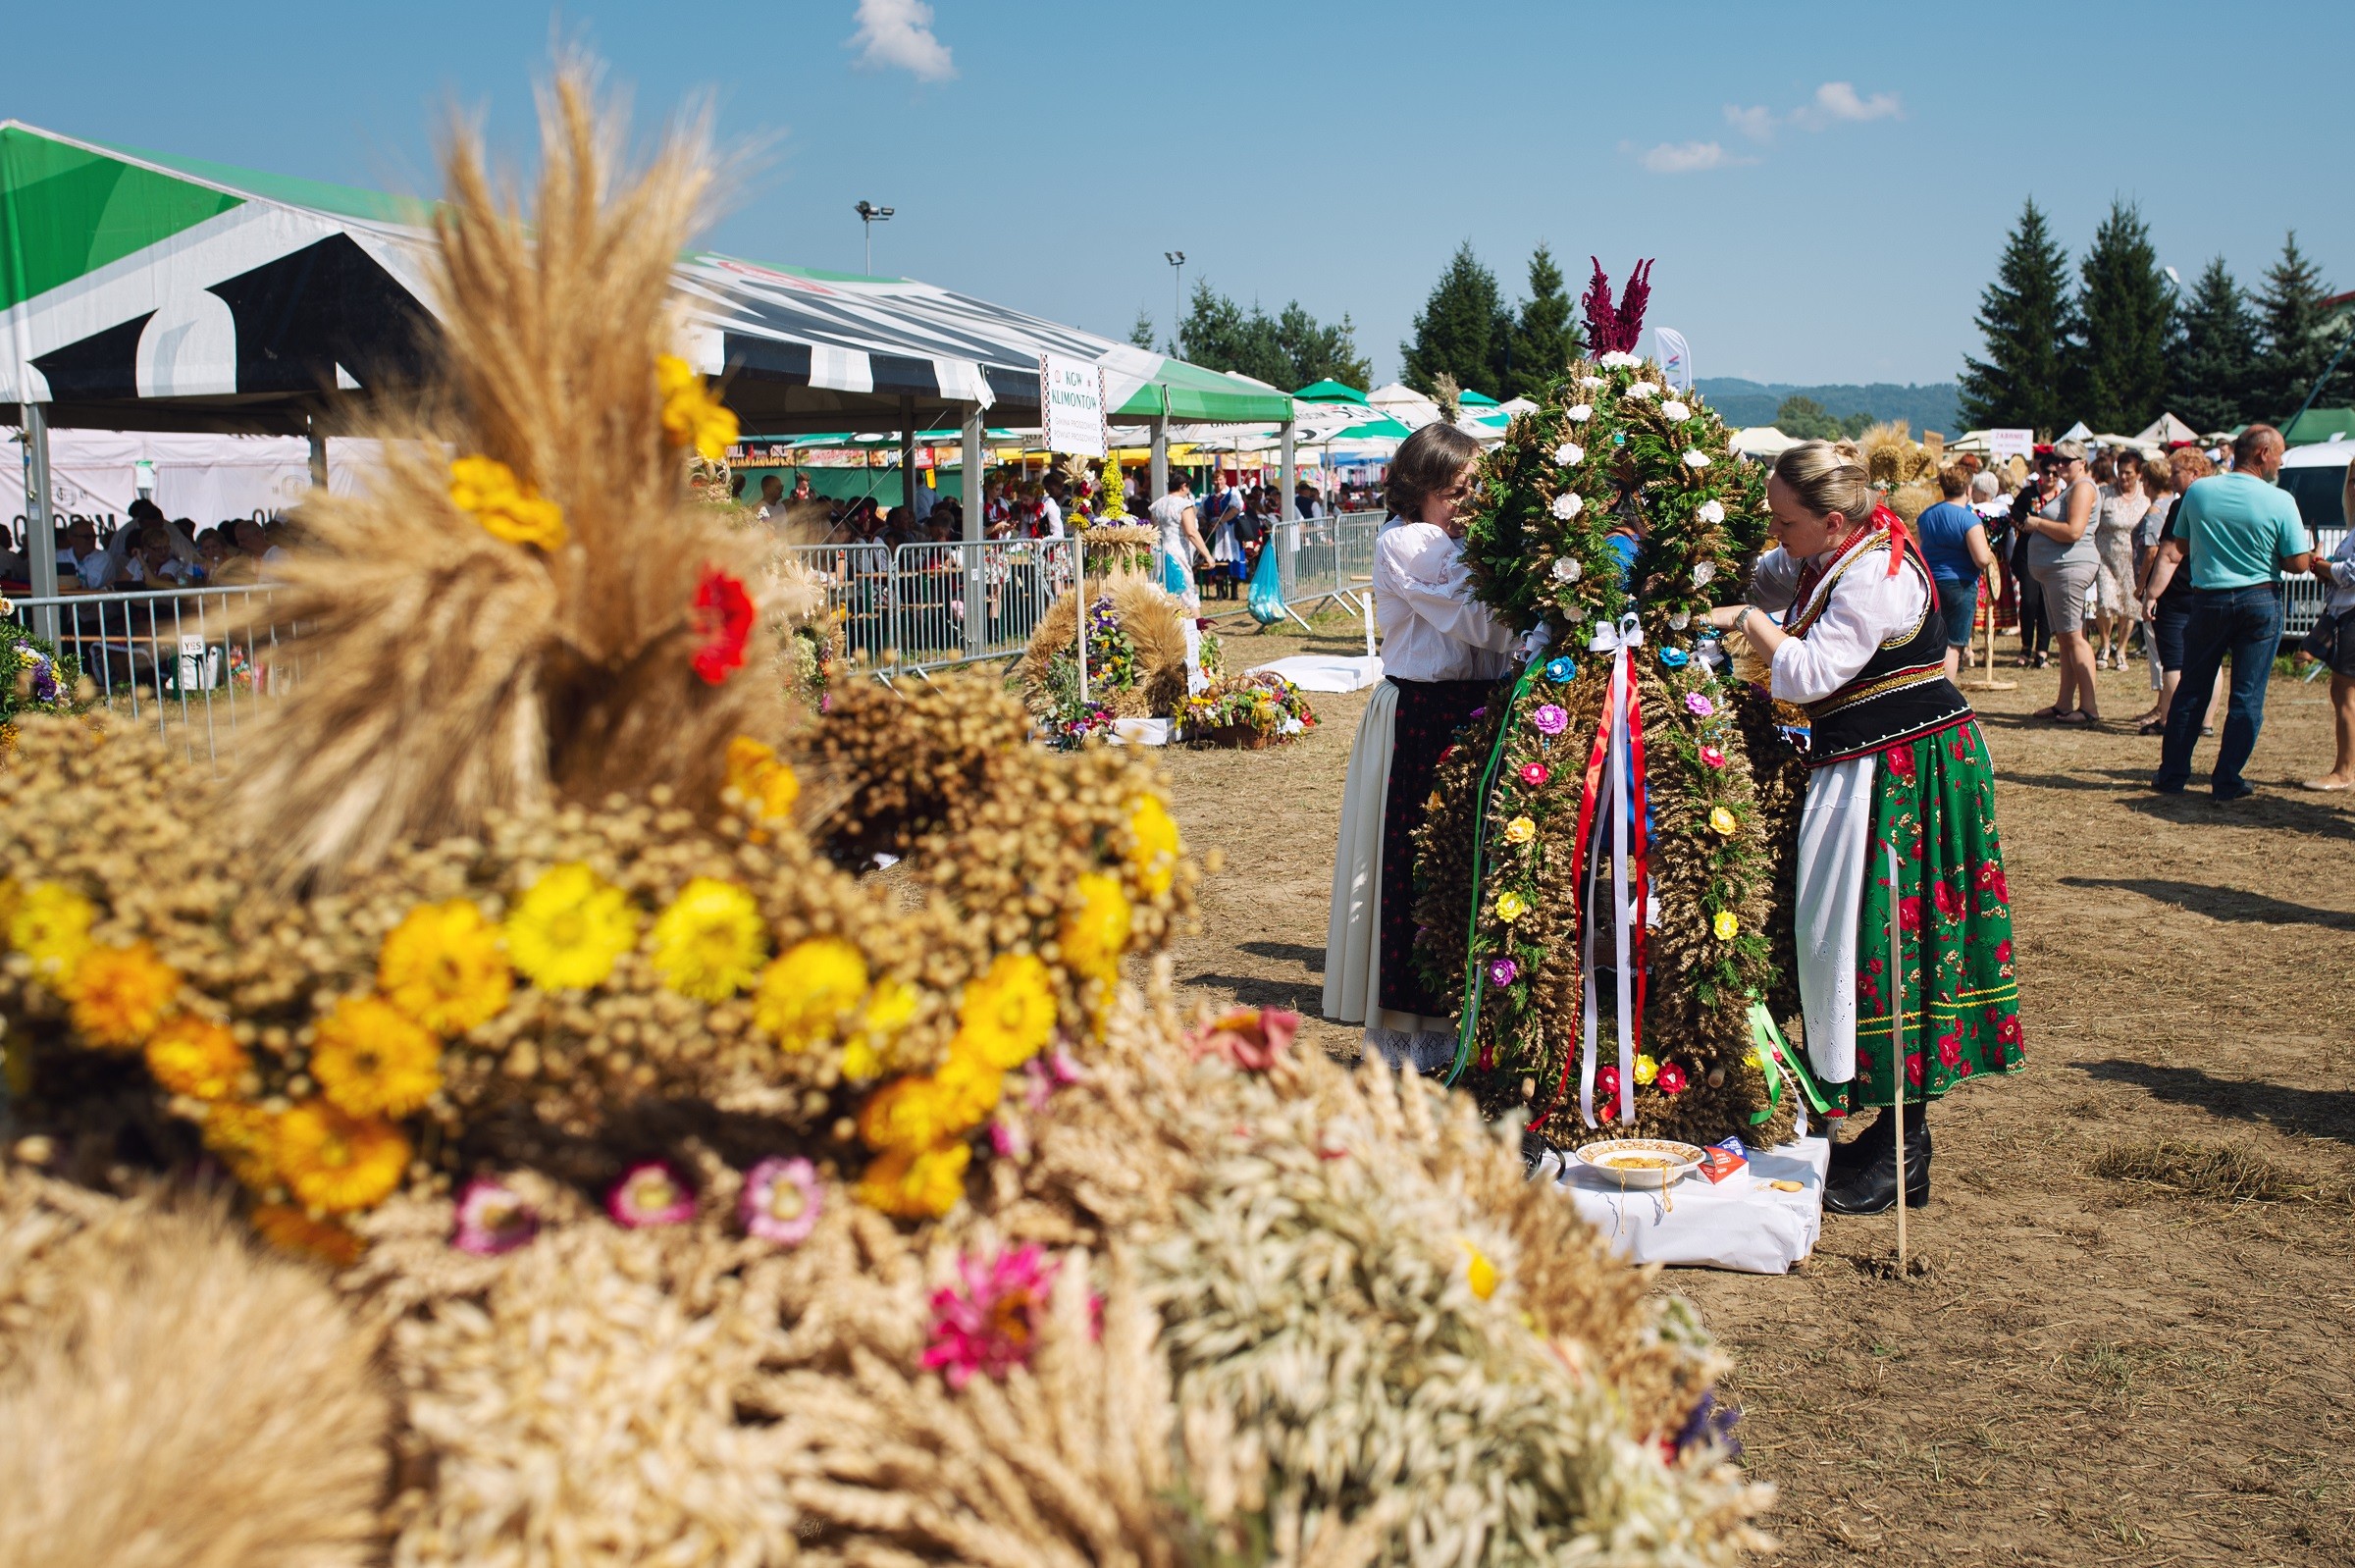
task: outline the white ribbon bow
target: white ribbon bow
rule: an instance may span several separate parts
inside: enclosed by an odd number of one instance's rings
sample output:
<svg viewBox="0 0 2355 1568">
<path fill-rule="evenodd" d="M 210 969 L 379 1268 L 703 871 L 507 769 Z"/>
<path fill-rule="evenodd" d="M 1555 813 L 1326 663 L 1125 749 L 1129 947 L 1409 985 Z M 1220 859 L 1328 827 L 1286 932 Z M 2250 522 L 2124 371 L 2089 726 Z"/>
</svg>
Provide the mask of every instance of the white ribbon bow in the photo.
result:
<svg viewBox="0 0 2355 1568">
<path fill-rule="evenodd" d="M 1633 651 L 1645 643 L 1640 618 L 1631 610 L 1615 622 L 1598 622 L 1590 640 L 1590 651 L 1614 655 L 1603 719 L 1607 741 L 1607 783 L 1603 792 L 1612 837 L 1613 930 L 1619 1057 L 1618 1118 L 1623 1125 L 1634 1122 L 1635 1059 L 1634 1042 L 1635 913 L 1629 878 L 1630 835 L 1633 806 L 1630 793 L 1630 715 L 1638 699 Z M 1590 851 L 1587 885 L 1582 894 L 1584 998 L 1580 1106 L 1585 1125 L 1595 1127 L 1594 1090 L 1596 1073 L 1595 1046 L 1598 1028 L 1598 997 L 1594 965 L 1595 932 L 1594 892 L 1599 869 Z"/>
<path fill-rule="evenodd" d="M 1590 640 L 1590 653 L 1620 653 L 1642 646 L 1645 640 L 1640 618 L 1631 610 L 1621 616 L 1617 622 L 1597 621 Z"/>
</svg>

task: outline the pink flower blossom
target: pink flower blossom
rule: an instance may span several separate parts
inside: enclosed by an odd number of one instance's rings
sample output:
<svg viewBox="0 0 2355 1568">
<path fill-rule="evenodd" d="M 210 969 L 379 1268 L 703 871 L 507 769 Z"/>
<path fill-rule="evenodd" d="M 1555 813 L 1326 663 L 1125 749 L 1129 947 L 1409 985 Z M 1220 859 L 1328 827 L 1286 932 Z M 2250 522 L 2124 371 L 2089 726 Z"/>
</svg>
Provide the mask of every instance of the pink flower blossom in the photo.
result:
<svg viewBox="0 0 2355 1568">
<path fill-rule="evenodd" d="M 608 1190 L 604 1203 L 609 1216 L 616 1224 L 632 1228 L 687 1223 L 695 1214 L 695 1193 L 675 1168 L 665 1161 L 654 1160 L 632 1165 Z"/>
<path fill-rule="evenodd" d="M 477 1177 L 465 1186 L 457 1202 L 452 1245 L 460 1250 L 480 1256 L 499 1255 L 528 1243 L 536 1235 L 539 1220 L 536 1211 L 511 1189 L 494 1178 Z"/>
<path fill-rule="evenodd" d="M 1239 1070 L 1261 1071 L 1271 1069 L 1296 1036 L 1301 1022 L 1300 1014 L 1278 1008 L 1232 1009 L 1188 1034 L 1185 1042 L 1194 1059 L 1215 1055 Z"/>
<path fill-rule="evenodd" d="M 757 1164 L 748 1175 L 739 1203 L 739 1216 L 748 1235 L 785 1245 L 799 1244 L 812 1232 L 823 1209 L 822 1190 L 815 1171 L 809 1159 L 772 1157 Z"/>
<path fill-rule="evenodd" d="M 1723 768 L 1727 763 L 1727 758 L 1721 750 L 1713 746 L 1702 746 L 1700 750 L 1700 758 L 1708 766 L 1714 768 Z"/>
<path fill-rule="evenodd" d="M 1520 776 L 1524 783 L 1533 788 L 1544 786 L 1549 777 L 1549 771 L 1544 763 L 1533 761 L 1526 764 L 1519 770 Z"/>
<path fill-rule="evenodd" d="M 1040 1245 L 1032 1243 L 1002 1253 L 985 1263 L 967 1254 L 958 1260 L 961 1287 L 943 1288 L 933 1294 L 931 1339 L 921 1358 L 924 1367 L 943 1370 L 952 1388 L 963 1388 L 977 1372 L 1001 1381 L 1015 1368 L 1027 1365 L 1034 1351 L 1060 1263 L 1049 1261 Z"/>
<path fill-rule="evenodd" d="M 1701 717 L 1708 717 L 1715 713 L 1715 706 L 1712 700 L 1703 692 L 1694 691 L 1686 694 L 1684 698 L 1684 706 L 1691 714 Z"/>
<path fill-rule="evenodd" d="M 1687 1085 L 1686 1074 L 1679 1065 L 1673 1062 L 1667 1062 L 1660 1065 L 1655 1073 L 1654 1084 L 1664 1095 L 1673 1096 L 1681 1092 Z"/>
<path fill-rule="evenodd" d="M 1568 725 L 1568 713 L 1559 705 L 1545 704 L 1537 707 L 1532 714 L 1532 723 L 1539 732 L 1548 737 L 1560 735 Z"/>
</svg>

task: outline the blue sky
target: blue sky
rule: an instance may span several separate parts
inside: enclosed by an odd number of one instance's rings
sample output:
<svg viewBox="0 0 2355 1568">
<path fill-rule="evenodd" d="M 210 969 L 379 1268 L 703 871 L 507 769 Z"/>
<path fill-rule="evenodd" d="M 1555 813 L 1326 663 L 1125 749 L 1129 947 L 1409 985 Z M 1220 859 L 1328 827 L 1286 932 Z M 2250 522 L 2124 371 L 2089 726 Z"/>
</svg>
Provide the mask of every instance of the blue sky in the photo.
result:
<svg viewBox="0 0 2355 1568">
<path fill-rule="evenodd" d="M 419 1 L 398 6 L 118 4 L 13 8 L 0 60 L 0 113 L 70 133 L 350 183 L 431 190 L 433 129 L 449 103 L 483 110 L 496 142 L 528 156 L 531 88 L 559 37 L 587 43 L 632 90 L 645 129 L 699 89 L 713 95 L 722 140 L 766 149 L 710 242 L 753 258 L 856 269 L 861 197 L 898 209 L 876 233 L 875 270 L 915 276 L 1121 337 L 1141 305 L 1168 331 L 1171 248 L 1230 295 L 1352 317 L 1383 380 L 1437 272 L 1464 238 L 1517 291 L 1533 244 L 1548 240 L 1578 287 L 1592 252 L 1617 277 L 1636 256 L 1657 256 L 1652 321 L 1687 333 L 1701 373 L 1795 382 L 1950 379 L 1976 340 L 1970 318 L 2022 198 L 2033 193 L 2071 249 L 2081 249 L 2115 194 L 2140 202 L 2164 259 L 2188 277 L 2214 253 L 2251 283 L 2291 229 L 2339 288 L 2355 287 L 2355 178 L 2346 165 L 2355 75 L 2355 5 L 2172 4 L 1895 6 L 1189 3 L 1151 5 L 887 0 L 677 6 Z"/>
</svg>

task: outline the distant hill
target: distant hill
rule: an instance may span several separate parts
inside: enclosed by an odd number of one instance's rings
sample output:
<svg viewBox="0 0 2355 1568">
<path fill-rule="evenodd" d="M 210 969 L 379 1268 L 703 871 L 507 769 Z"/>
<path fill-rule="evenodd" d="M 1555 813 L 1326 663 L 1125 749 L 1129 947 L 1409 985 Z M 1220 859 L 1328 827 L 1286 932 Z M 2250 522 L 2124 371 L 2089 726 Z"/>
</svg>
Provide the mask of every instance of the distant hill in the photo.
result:
<svg viewBox="0 0 2355 1568">
<path fill-rule="evenodd" d="M 1782 400 L 1796 394 L 1812 398 L 1836 419 L 1861 411 L 1881 420 L 1905 419 L 1916 436 L 1928 429 L 1953 437 L 1962 434 L 1957 408 L 1959 390 L 1955 384 L 1911 385 L 1877 384 L 1802 386 L 1758 383 L 1741 378 L 1697 378 L 1696 386 L 1731 426 L 1770 425 Z"/>
</svg>

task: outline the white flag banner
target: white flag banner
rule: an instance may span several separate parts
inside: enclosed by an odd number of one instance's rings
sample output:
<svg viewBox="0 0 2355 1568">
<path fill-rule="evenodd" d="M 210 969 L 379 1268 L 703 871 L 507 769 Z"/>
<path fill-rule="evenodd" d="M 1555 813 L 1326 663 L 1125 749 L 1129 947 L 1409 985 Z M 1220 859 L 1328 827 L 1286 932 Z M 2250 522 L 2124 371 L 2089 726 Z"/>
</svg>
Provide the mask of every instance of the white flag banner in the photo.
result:
<svg viewBox="0 0 2355 1568">
<path fill-rule="evenodd" d="M 1048 451 L 1101 458 L 1107 454 L 1106 404 L 1103 371 L 1095 361 L 1044 352 L 1040 354 L 1042 444 Z"/>
<path fill-rule="evenodd" d="M 2034 431 L 2029 429 L 1990 429 L 1986 433 L 1991 460 L 1998 462 L 2005 461 L 2014 456 L 2032 462 L 2034 451 Z"/>
<path fill-rule="evenodd" d="M 1656 354 L 1667 381 L 1689 392 L 1693 386 L 1693 371 L 1689 343 L 1681 332 L 1665 328 L 1654 328 Z"/>
</svg>

